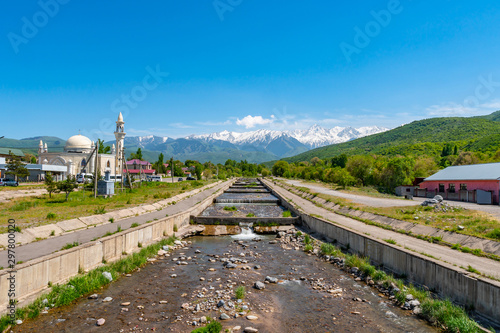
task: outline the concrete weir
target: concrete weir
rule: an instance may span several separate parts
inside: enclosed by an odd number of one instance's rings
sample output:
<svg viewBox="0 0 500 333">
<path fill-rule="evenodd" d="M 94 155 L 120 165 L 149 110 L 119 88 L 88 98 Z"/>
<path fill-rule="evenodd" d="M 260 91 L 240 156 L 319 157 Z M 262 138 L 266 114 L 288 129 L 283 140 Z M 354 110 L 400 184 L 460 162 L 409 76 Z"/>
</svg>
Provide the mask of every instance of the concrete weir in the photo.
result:
<svg viewBox="0 0 500 333">
<path fill-rule="evenodd" d="M 192 216 L 191 219 L 195 224 L 210 225 L 238 225 L 242 223 L 247 224 L 263 226 L 277 226 L 297 224 L 300 218 L 296 216 L 288 217 L 283 217 L 284 208 L 280 204 L 279 198 L 271 194 L 269 189 L 256 179 L 239 179 L 219 196 L 214 199 L 214 204 L 209 207 L 197 216 Z"/>
<path fill-rule="evenodd" d="M 399 275 L 405 275 L 410 282 L 421 286 L 425 286 L 441 297 L 448 298 L 460 305 L 473 308 L 478 316 L 500 326 L 500 282 L 476 276 L 471 276 L 465 270 L 447 263 L 428 257 L 382 241 L 372 237 L 330 222 L 319 217 L 314 217 L 303 212 L 272 188 L 271 182 L 266 182 L 272 194 L 280 199 L 284 207 L 295 213 L 300 219 L 302 225 L 314 232 L 337 242 L 338 245 L 349 248 L 349 252 L 368 257 L 373 264 Z"/>
</svg>

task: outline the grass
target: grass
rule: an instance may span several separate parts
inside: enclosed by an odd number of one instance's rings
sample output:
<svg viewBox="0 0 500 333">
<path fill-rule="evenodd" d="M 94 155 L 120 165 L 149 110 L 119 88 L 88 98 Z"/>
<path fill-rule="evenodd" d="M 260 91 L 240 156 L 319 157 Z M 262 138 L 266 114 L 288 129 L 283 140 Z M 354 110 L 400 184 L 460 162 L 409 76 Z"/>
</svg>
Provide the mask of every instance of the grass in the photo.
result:
<svg viewBox="0 0 500 333">
<path fill-rule="evenodd" d="M 251 213 L 249 213 L 245 216 L 248 217 L 255 217 L 255 214 Z"/>
<path fill-rule="evenodd" d="M 77 242 L 69 243 L 68 243 L 61 248 L 61 250 L 64 250 L 72 248 L 80 245 L 79 242 L 75 241 Z"/>
<path fill-rule="evenodd" d="M 339 256 L 341 253 L 340 249 L 339 249 L 332 244 L 330 243 L 322 243 L 320 249 L 321 253 L 324 255 L 335 256 Z"/>
<path fill-rule="evenodd" d="M 209 323 L 204 327 L 201 327 L 191 331 L 191 333 L 217 333 L 221 332 L 222 328 L 222 324 L 217 321 L 213 321 Z"/>
<path fill-rule="evenodd" d="M 288 210 L 284 211 L 283 210 L 282 217 L 287 218 L 292 217 L 292 213 Z"/>
<path fill-rule="evenodd" d="M 133 223 L 131 226 L 131 228 L 133 228 L 139 226 L 139 224 L 137 223 Z"/>
<path fill-rule="evenodd" d="M 130 273 L 137 268 L 147 264 L 147 259 L 156 255 L 158 251 L 165 245 L 172 245 L 175 239 L 171 237 L 149 246 L 141 249 L 141 251 L 133 254 L 108 265 L 97 268 L 85 274 L 79 275 L 72 278 L 64 285 L 53 285 L 50 283 L 49 287 L 52 287 L 51 291 L 37 298 L 34 302 L 27 306 L 16 310 L 16 319 L 26 320 L 27 318 L 32 319 L 36 318 L 45 307 L 43 300 L 47 298 L 48 304 L 52 304 L 56 307 L 68 305 L 72 303 L 79 298 L 97 291 L 108 285 L 111 282 L 101 274 L 104 272 L 110 272 L 114 281 L 124 274 Z M 11 325 L 10 318 L 5 315 L 0 318 L 0 331 L 4 331 L 7 327 Z"/>
<path fill-rule="evenodd" d="M 65 202 L 65 193 L 53 194 L 51 199 L 48 194 L 37 196 L 17 198 L 0 204 L 0 226 L 7 226 L 9 218 L 15 219 L 17 224 L 23 227 L 31 227 L 39 225 L 49 224 L 60 221 L 103 213 L 135 206 L 142 204 L 148 204 L 153 203 L 165 197 L 174 196 L 180 193 L 181 189 L 179 183 L 150 182 L 144 184 L 139 188 L 135 188 L 131 191 L 116 191 L 116 195 L 109 198 L 99 197 L 95 199 L 90 191 L 79 191 L 71 193 L 67 202 Z M 191 188 L 197 188 L 215 182 L 211 180 L 199 182 L 195 184 L 191 183 Z M 48 217 L 48 213 L 58 212 L 55 217 Z"/>
<path fill-rule="evenodd" d="M 173 232 L 178 232 L 178 228 L 177 224 L 174 224 L 173 228 Z"/>
<path fill-rule="evenodd" d="M 224 206 L 223 210 L 228 211 L 236 211 L 237 209 L 237 207 L 233 206 Z"/>
<path fill-rule="evenodd" d="M 397 243 L 395 240 L 390 238 L 391 239 L 383 239 L 384 241 L 390 244 L 396 245 Z"/>
<path fill-rule="evenodd" d="M 49 212 L 46 217 L 48 221 L 49 220 L 52 220 L 56 218 L 56 214 L 51 212 Z"/>
<path fill-rule="evenodd" d="M 246 291 L 244 286 L 240 286 L 235 289 L 235 295 L 236 299 L 243 299 L 245 296 Z"/>
</svg>

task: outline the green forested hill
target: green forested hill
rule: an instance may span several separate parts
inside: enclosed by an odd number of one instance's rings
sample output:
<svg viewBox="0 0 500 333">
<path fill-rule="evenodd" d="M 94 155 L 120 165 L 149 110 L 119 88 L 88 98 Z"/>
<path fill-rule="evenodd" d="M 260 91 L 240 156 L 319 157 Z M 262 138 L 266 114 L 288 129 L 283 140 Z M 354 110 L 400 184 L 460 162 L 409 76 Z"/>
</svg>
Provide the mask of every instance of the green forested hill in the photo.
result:
<svg viewBox="0 0 500 333">
<path fill-rule="evenodd" d="M 289 162 L 308 161 L 315 156 L 321 159 L 329 158 L 344 153 L 348 155 L 363 155 L 368 154 L 391 155 L 419 155 L 423 154 L 434 156 L 440 153 L 446 143 L 457 145 L 459 149 L 463 149 L 471 151 L 491 152 L 500 149 L 500 110 L 490 115 L 469 118 L 461 117 L 435 118 L 416 121 L 389 131 L 338 144 L 322 147 L 289 158 L 283 159 Z"/>
</svg>

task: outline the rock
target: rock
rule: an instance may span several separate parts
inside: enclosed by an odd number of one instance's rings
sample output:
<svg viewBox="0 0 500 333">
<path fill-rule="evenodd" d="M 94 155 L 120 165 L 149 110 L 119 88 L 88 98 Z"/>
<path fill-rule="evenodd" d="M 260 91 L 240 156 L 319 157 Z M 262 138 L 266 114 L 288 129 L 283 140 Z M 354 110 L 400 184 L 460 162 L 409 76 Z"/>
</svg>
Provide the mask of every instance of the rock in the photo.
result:
<svg viewBox="0 0 500 333">
<path fill-rule="evenodd" d="M 23 321 L 19 319 L 15 321 L 16 325 L 20 325 L 24 322 Z"/>
<path fill-rule="evenodd" d="M 408 302 L 410 309 L 414 309 L 416 307 L 420 306 L 420 302 L 417 300 L 412 300 Z"/>
<path fill-rule="evenodd" d="M 351 270 L 352 275 L 353 274 L 357 274 L 359 270 L 359 268 L 357 267 L 352 267 Z"/>
<path fill-rule="evenodd" d="M 201 311 L 201 307 L 200 304 L 196 304 L 195 311 L 197 312 Z"/>
<path fill-rule="evenodd" d="M 420 307 L 416 307 L 413 309 L 413 313 L 416 315 L 418 315 L 422 313 L 422 311 Z"/>
<path fill-rule="evenodd" d="M 443 197 L 440 195 L 435 195 L 433 199 L 439 202 L 442 202 L 443 201 Z"/>
<path fill-rule="evenodd" d="M 170 249 L 171 248 L 167 245 L 165 245 L 161 248 L 165 251 L 169 251 Z"/>
<path fill-rule="evenodd" d="M 277 241 L 275 240 L 271 240 L 273 241 L 269 241 L 269 244 L 277 244 Z"/>
<path fill-rule="evenodd" d="M 265 284 L 259 281 L 255 282 L 255 283 L 254 287 L 259 290 L 265 289 Z"/>
<path fill-rule="evenodd" d="M 204 324 L 207 323 L 207 319 L 206 316 L 202 316 L 200 319 L 200 323 Z"/>
<path fill-rule="evenodd" d="M 265 281 L 267 281 L 271 283 L 278 283 L 278 279 L 273 277 L 267 276 L 266 275 Z"/>
<path fill-rule="evenodd" d="M 406 295 L 406 301 L 412 301 L 414 298 L 415 297 L 411 294 L 407 294 L 409 295 Z"/>
<path fill-rule="evenodd" d="M 257 316 L 253 315 L 250 315 L 246 316 L 246 319 L 249 320 L 257 320 L 258 318 Z"/>
<path fill-rule="evenodd" d="M 241 328 L 241 326 L 236 326 L 232 328 L 233 333 L 235 331 L 239 331 Z"/>
<path fill-rule="evenodd" d="M 177 240 L 175 240 L 174 243 L 176 245 L 182 246 L 183 245 L 181 241 Z"/>
<path fill-rule="evenodd" d="M 124 302 L 119 305 L 123 306 L 127 306 L 131 304 L 131 302 Z"/>
<path fill-rule="evenodd" d="M 233 263 L 227 263 L 226 268 L 230 269 L 234 268 L 237 268 L 237 265 Z"/>
<path fill-rule="evenodd" d="M 458 225 L 458 229 L 460 230 L 464 230 L 466 228 L 464 226 L 460 225 Z"/>
<path fill-rule="evenodd" d="M 88 299 L 97 299 L 98 298 L 98 294 L 93 294 L 89 296 L 88 295 Z M 46 304 L 45 302 L 44 304 Z M 47 302 L 48 304 L 48 301 Z"/>
<path fill-rule="evenodd" d="M 181 306 L 182 309 L 188 309 L 189 307 L 189 303 L 183 303 Z"/>
<path fill-rule="evenodd" d="M 159 300 L 159 304 L 166 304 L 169 302 L 165 300 L 161 300 L 160 302 Z"/>
<path fill-rule="evenodd" d="M 178 277 L 177 276 L 177 274 L 173 274 L 169 277 L 174 278 Z"/>
<path fill-rule="evenodd" d="M 105 321 L 105 319 L 103 318 L 101 318 L 97 320 L 96 324 L 97 326 L 101 326 L 104 325 Z"/>
<path fill-rule="evenodd" d="M 204 277 L 200 277 L 200 281 L 205 281 L 205 278 Z"/>
<path fill-rule="evenodd" d="M 157 254 L 158 256 L 162 256 L 166 254 L 167 252 L 164 250 L 162 250 L 160 249 Z"/>
<path fill-rule="evenodd" d="M 258 331 L 258 329 L 251 327 L 246 327 L 243 332 L 246 333 L 257 333 Z"/>
<path fill-rule="evenodd" d="M 200 253 L 202 252 L 198 249 L 194 251 L 196 252 L 194 253 Z"/>
<path fill-rule="evenodd" d="M 259 269 L 262 267 L 260 265 L 256 265 L 255 264 L 254 269 Z"/>
<path fill-rule="evenodd" d="M 111 297 L 107 297 L 103 299 L 102 302 L 110 302 L 114 299 Z"/>
<path fill-rule="evenodd" d="M 225 305 L 225 301 L 224 300 L 220 300 L 217 304 L 217 307 L 223 307 Z"/>
<path fill-rule="evenodd" d="M 223 320 L 227 320 L 231 319 L 231 317 L 225 313 L 223 313 L 220 315 L 220 319 Z"/>
</svg>

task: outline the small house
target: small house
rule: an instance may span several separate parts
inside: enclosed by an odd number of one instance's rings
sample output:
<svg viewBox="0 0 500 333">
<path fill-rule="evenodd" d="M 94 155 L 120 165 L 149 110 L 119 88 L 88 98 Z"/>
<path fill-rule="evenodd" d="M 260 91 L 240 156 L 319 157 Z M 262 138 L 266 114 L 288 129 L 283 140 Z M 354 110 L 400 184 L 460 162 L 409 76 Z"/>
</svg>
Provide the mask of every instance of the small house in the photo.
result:
<svg viewBox="0 0 500 333">
<path fill-rule="evenodd" d="M 427 178 L 421 183 L 416 191 L 416 196 L 427 197 L 433 197 L 440 194 L 444 199 L 478 203 L 479 204 L 499 204 L 500 186 L 500 163 L 487 163 L 482 164 L 455 166 L 451 166 L 444 169 Z"/>
</svg>

